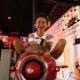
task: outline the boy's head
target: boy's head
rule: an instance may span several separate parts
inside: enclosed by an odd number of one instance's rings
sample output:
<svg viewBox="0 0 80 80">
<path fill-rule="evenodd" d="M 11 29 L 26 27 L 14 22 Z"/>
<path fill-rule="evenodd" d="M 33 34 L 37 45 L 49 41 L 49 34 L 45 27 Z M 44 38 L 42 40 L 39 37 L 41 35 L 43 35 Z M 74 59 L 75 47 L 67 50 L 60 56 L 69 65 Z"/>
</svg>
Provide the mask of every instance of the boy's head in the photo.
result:
<svg viewBox="0 0 80 80">
<path fill-rule="evenodd" d="M 41 14 L 37 16 L 35 22 L 35 27 L 37 30 L 40 29 L 46 30 L 48 27 L 48 23 L 47 16 L 43 14 Z"/>
</svg>

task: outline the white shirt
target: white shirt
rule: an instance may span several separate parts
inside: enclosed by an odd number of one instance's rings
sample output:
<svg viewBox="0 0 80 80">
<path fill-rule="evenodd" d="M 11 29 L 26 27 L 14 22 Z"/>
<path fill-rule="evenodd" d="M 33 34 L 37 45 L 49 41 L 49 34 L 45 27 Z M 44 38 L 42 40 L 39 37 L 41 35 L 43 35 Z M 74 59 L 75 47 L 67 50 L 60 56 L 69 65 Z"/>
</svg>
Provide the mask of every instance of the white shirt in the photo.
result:
<svg viewBox="0 0 80 80">
<path fill-rule="evenodd" d="M 39 44 L 41 43 L 42 39 L 46 40 L 48 42 L 53 42 L 53 37 L 49 38 L 46 37 L 51 36 L 50 34 L 44 33 L 45 34 L 41 37 L 40 38 L 37 34 L 37 31 L 31 34 L 35 35 L 33 36 L 35 37 L 30 37 L 28 38 L 28 42 L 30 42 L 34 41 Z"/>
</svg>

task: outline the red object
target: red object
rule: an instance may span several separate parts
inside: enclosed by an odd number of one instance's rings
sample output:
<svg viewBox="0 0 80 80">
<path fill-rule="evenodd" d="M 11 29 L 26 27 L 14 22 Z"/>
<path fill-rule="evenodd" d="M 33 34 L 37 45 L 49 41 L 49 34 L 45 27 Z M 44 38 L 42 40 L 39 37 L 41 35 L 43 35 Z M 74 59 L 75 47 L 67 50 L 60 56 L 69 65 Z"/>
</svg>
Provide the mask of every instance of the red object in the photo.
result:
<svg viewBox="0 0 80 80">
<path fill-rule="evenodd" d="M 10 71 L 15 71 L 15 67 L 13 66 L 11 66 L 10 69 Z"/>
<path fill-rule="evenodd" d="M 68 68 L 68 66 L 66 65 L 61 65 L 57 67 L 64 68 Z"/>
<path fill-rule="evenodd" d="M 27 78 L 31 80 L 34 80 L 34 78 L 37 80 L 55 80 L 57 74 L 57 70 L 58 72 L 60 68 L 57 68 L 56 70 L 56 64 L 54 59 L 50 56 L 43 53 L 37 52 L 28 52 L 30 53 L 22 54 L 17 62 L 16 66 L 16 70 L 15 74 L 16 76 L 16 80 L 23 80 Z M 31 72 L 33 73 L 31 74 L 35 76 L 30 76 L 32 75 L 30 74 L 29 74 L 28 70 L 31 69 L 31 71 L 34 70 L 34 72 Z"/>
<path fill-rule="evenodd" d="M 25 74 L 28 78 L 29 79 L 35 79 L 39 77 L 41 73 L 41 69 L 39 63 L 34 61 L 29 62 L 27 65 L 26 63 L 25 70 Z"/>
<path fill-rule="evenodd" d="M 11 34 L 19 34 L 19 32 L 8 32 Z"/>
<path fill-rule="evenodd" d="M 13 41 L 16 40 L 20 40 L 20 38 L 18 37 L 9 36 L 9 37 L 8 41 L 12 43 L 10 44 L 13 44 Z"/>
</svg>

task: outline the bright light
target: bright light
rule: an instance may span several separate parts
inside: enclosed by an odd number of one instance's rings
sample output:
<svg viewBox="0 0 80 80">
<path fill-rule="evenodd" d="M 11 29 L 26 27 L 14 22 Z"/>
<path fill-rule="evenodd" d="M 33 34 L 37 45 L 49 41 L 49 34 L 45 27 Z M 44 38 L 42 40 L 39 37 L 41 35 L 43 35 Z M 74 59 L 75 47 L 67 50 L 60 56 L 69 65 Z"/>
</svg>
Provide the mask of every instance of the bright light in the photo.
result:
<svg viewBox="0 0 80 80">
<path fill-rule="evenodd" d="M 9 15 L 8 17 L 9 21 L 11 18 Z"/>
</svg>

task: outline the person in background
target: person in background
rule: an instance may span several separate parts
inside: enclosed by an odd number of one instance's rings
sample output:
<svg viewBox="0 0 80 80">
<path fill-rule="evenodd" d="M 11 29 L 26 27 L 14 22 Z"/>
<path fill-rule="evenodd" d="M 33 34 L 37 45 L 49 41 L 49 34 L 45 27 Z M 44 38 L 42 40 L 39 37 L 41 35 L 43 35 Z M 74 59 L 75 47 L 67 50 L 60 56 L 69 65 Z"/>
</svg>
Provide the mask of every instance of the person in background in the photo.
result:
<svg viewBox="0 0 80 80">
<path fill-rule="evenodd" d="M 3 47 L 4 49 L 4 44 L 1 38 L 0 41 L 0 61 L 1 59 L 1 54 Z"/>
</svg>

